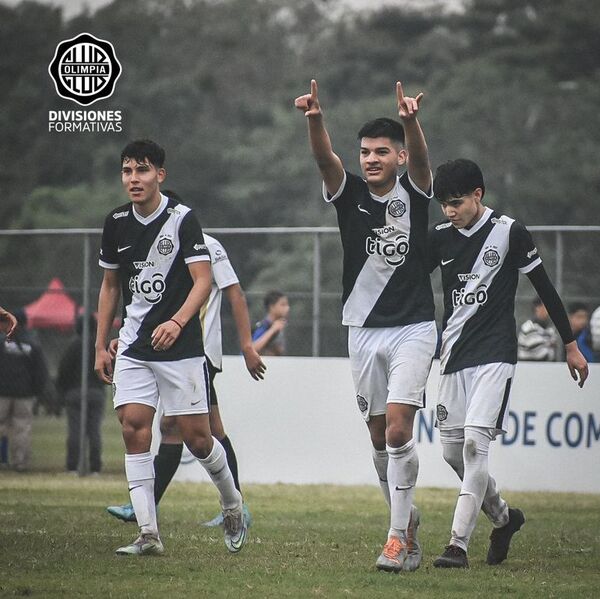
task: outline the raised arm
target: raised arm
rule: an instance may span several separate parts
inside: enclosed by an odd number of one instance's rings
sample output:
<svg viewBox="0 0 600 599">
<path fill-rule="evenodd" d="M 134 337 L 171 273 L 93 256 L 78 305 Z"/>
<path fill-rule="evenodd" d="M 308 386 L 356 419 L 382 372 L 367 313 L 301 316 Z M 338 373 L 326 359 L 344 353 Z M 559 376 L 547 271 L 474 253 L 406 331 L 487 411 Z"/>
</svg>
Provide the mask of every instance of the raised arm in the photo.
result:
<svg viewBox="0 0 600 599">
<path fill-rule="evenodd" d="M 327 192 L 331 195 L 337 193 L 343 181 L 344 175 L 344 168 L 341 160 L 333 151 L 330 138 L 324 124 L 323 113 L 319 105 L 317 81 L 312 79 L 310 93 L 298 97 L 295 101 L 296 108 L 304 113 L 307 118 L 308 125 L 309 141 L 314 158 L 321 173 Z"/>
<path fill-rule="evenodd" d="M 397 81 L 396 89 L 398 112 L 405 131 L 405 144 L 408 155 L 408 172 L 410 177 L 420 190 L 428 193 L 432 184 L 430 163 L 426 141 L 417 117 L 423 93 L 419 93 L 415 98 L 404 96 L 401 82 Z"/>
<path fill-rule="evenodd" d="M 97 328 L 95 348 L 95 371 L 98 377 L 105 383 L 110 384 L 112 380 L 113 371 L 111 354 L 109 354 L 108 347 L 109 336 L 120 298 L 120 282 L 118 270 L 105 269 L 98 299 Z"/>
<path fill-rule="evenodd" d="M 225 288 L 225 293 L 231 306 L 232 312 L 236 326 L 241 350 L 248 370 L 251 376 L 256 380 L 263 379 L 266 367 L 252 342 L 249 314 L 245 295 L 238 282 Z"/>
</svg>

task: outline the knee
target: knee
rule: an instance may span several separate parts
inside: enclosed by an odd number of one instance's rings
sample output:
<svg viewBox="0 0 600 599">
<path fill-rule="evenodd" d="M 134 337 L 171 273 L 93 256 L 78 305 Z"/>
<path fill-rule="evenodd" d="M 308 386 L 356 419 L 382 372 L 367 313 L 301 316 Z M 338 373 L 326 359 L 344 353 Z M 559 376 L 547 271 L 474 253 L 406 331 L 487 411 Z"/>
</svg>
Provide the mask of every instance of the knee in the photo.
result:
<svg viewBox="0 0 600 599">
<path fill-rule="evenodd" d="M 124 419 L 122 422 L 122 435 L 127 448 L 133 443 L 138 444 L 146 444 L 151 442 L 151 428 L 140 421 L 128 419 Z"/>
<path fill-rule="evenodd" d="M 463 453 L 463 457 L 465 464 L 479 463 L 486 460 L 488 455 L 489 446 L 492 436 L 490 430 L 477 427 L 469 427 L 465 429 L 465 437 Z"/>
<path fill-rule="evenodd" d="M 213 447 L 213 442 L 212 435 L 203 433 L 194 435 L 193 439 L 187 440 L 185 443 L 191 453 L 197 458 L 204 459 L 210 455 Z"/>
<path fill-rule="evenodd" d="M 172 416 L 162 416 L 160 423 L 160 431 L 163 439 L 166 437 L 179 436 L 179 430 L 176 417 Z"/>
<path fill-rule="evenodd" d="M 412 438 L 412 428 L 406 427 L 402 421 L 400 422 L 394 422 L 387 425 L 385 433 L 385 439 L 388 445 L 395 447 L 401 447 L 407 444 Z"/>
</svg>

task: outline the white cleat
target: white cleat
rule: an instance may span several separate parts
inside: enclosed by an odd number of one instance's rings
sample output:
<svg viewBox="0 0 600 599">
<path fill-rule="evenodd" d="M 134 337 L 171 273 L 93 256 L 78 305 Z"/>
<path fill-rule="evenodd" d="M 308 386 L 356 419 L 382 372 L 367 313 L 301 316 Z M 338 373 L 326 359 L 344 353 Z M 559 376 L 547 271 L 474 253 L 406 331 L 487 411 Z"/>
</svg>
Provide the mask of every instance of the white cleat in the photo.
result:
<svg viewBox="0 0 600 599">
<path fill-rule="evenodd" d="M 398 538 L 393 536 L 388 538 L 382 552 L 375 563 L 378 570 L 397 573 L 403 570 L 403 565 L 407 555 L 407 549 L 405 544 Z"/>
<path fill-rule="evenodd" d="M 164 551 L 164 547 L 159 537 L 150 533 L 142 533 L 134 542 L 128 545 L 121 547 L 116 550 L 116 555 L 161 555 Z"/>
<path fill-rule="evenodd" d="M 224 538 L 225 544 L 228 550 L 233 553 L 239 552 L 242 548 L 246 541 L 248 527 L 242 504 L 241 502 L 236 508 L 228 509 L 223 509 L 223 518 Z"/>
</svg>

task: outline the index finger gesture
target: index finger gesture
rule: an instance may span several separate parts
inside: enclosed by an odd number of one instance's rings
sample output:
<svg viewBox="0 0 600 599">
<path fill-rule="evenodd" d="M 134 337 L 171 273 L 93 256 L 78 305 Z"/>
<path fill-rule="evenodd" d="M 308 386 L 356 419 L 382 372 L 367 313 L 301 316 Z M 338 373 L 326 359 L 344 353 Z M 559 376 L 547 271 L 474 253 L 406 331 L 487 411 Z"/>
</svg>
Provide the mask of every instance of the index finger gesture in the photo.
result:
<svg viewBox="0 0 600 599">
<path fill-rule="evenodd" d="M 399 116 L 403 119 L 408 119 L 415 118 L 418 111 L 420 102 L 423 96 L 423 93 L 419 93 L 415 98 L 404 96 L 402 85 L 399 80 L 396 84 L 396 90 L 398 110 Z"/>
</svg>

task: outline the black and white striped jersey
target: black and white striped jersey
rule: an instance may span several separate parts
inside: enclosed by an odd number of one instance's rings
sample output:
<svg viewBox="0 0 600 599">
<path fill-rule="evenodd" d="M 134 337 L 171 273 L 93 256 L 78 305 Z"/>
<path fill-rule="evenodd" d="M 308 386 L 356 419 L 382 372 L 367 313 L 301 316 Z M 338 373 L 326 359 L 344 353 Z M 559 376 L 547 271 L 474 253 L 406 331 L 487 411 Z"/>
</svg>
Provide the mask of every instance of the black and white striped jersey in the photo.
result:
<svg viewBox="0 0 600 599">
<path fill-rule="evenodd" d="M 345 177 L 337 193 L 330 198 L 324 189 L 324 198 L 335 205 L 343 249 L 343 325 L 363 327 L 392 327 L 434 320 L 434 303 L 428 270 L 427 247 L 428 208 L 430 197 L 416 187 L 406 172 L 399 177 L 394 188 L 383 198 L 370 194 L 367 183 L 360 177 L 345 171 Z"/>
<path fill-rule="evenodd" d="M 161 203 L 155 212 L 147 217 L 140 216 L 130 203 L 115 209 L 106 218 L 103 231 L 99 265 L 106 269 L 119 269 L 123 300 L 123 323 L 119 333 L 119 352 L 134 359 L 153 361 L 172 361 L 203 355 L 202 331 L 199 317 L 190 319 L 171 348 L 166 351 L 158 352 L 151 348 L 151 334 L 155 327 L 171 318 L 184 303 L 193 285 L 187 264 L 197 261 L 210 260 L 210 255 L 204 240 L 201 227 L 191 209 L 161 194 Z"/>
<path fill-rule="evenodd" d="M 542 263 L 529 231 L 515 220 L 486 208 L 480 220 L 469 229 L 457 229 L 449 222 L 443 222 L 430 230 L 429 241 L 430 269 L 440 266 L 444 296 L 444 312 L 440 358 L 442 375 L 478 365 L 499 362 L 515 364 L 517 360 L 517 343 L 514 304 L 519 272 L 528 273 Z"/>
</svg>

